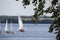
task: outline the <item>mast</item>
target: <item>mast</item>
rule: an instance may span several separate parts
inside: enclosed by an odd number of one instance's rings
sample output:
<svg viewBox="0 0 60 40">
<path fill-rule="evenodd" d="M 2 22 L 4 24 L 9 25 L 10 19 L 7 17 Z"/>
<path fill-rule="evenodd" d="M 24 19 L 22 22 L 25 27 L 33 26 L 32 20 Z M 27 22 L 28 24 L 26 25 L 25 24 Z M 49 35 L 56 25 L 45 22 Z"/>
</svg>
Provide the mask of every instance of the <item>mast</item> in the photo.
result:
<svg viewBox="0 0 60 40">
<path fill-rule="evenodd" d="M 8 20 L 6 18 L 6 22 L 5 31 L 8 31 Z"/>
</svg>

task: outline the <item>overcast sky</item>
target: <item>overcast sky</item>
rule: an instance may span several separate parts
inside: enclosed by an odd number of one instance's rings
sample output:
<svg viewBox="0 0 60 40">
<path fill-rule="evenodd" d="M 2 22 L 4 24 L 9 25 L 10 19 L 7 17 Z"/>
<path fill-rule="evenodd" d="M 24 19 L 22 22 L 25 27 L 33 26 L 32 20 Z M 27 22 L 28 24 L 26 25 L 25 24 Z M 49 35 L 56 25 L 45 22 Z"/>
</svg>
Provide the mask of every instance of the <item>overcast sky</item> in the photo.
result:
<svg viewBox="0 0 60 40">
<path fill-rule="evenodd" d="M 26 8 L 25 10 L 22 4 L 22 0 L 17 1 L 15 0 L 0 0 L 0 15 L 4 15 L 13 16 L 21 15 L 28 16 L 35 14 L 34 13 L 33 7 L 34 8 L 32 4 L 30 4 L 30 5 L 26 7 Z M 49 1 L 47 1 L 46 4 L 45 9 L 49 6 L 47 5 L 51 5 Z M 52 14 L 47 14 L 49 16 Z M 45 15 L 45 14 L 44 13 L 44 15 Z"/>
</svg>

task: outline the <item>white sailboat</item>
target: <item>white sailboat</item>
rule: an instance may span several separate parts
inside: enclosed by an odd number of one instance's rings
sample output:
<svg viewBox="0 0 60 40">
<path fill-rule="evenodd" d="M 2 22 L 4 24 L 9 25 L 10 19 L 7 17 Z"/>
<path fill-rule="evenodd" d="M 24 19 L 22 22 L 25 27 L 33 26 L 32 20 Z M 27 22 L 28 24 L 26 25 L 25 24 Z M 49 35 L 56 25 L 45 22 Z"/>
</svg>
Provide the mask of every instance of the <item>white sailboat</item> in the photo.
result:
<svg viewBox="0 0 60 40">
<path fill-rule="evenodd" d="M 6 23 L 5 30 L 7 33 L 8 29 L 8 20 L 6 18 Z"/>
<path fill-rule="evenodd" d="M 24 30 L 22 20 L 20 16 L 18 16 L 18 21 L 19 27 L 19 31 L 24 32 Z"/>
<path fill-rule="evenodd" d="M 16 32 L 13 32 L 12 21 L 11 19 L 11 29 L 10 33 L 14 34 Z"/>
<path fill-rule="evenodd" d="M 8 20 L 6 18 L 6 24 L 5 29 L 5 33 L 10 33 L 8 30 Z"/>
<path fill-rule="evenodd" d="M 13 30 L 12 27 L 12 19 L 11 22 L 11 32 Z"/>
<path fill-rule="evenodd" d="M 2 33 L 1 26 L 1 19 L 0 22 L 0 33 Z"/>
</svg>

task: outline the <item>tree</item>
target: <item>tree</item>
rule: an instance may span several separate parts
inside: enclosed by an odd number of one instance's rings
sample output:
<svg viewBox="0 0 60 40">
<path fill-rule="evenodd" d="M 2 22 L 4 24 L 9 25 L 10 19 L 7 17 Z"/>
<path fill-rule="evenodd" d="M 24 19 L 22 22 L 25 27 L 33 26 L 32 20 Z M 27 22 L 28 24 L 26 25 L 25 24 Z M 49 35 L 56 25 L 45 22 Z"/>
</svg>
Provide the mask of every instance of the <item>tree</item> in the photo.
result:
<svg viewBox="0 0 60 40">
<path fill-rule="evenodd" d="M 54 13 L 52 17 L 55 17 L 55 22 L 54 20 L 53 25 L 52 23 L 49 29 L 49 32 L 53 32 L 53 30 L 57 31 L 54 33 L 57 34 L 56 37 L 57 40 L 60 40 L 60 4 L 59 6 L 58 4 L 57 9 L 54 10 Z"/>
<path fill-rule="evenodd" d="M 55 19 L 53 23 L 51 25 L 49 29 L 49 32 L 53 32 L 53 30 L 57 31 L 55 33 L 57 34 L 56 37 L 57 40 L 60 40 L 60 5 L 56 3 L 59 1 L 57 0 L 52 0 L 51 2 L 51 6 L 49 6 L 46 10 L 42 9 L 46 6 L 44 5 L 46 1 L 47 0 L 32 0 L 33 6 L 37 6 L 34 8 L 35 14 L 33 15 L 35 19 L 34 20 L 34 21 L 36 24 L 38 20 L 38 16 L 43 15 L 45 13 L 53 13 L 52 18 L 54 17 Z M 23 2 L 22 2 L 24 7 L 25 9 L 27 5 L 29 5 L 31 0 L 23 0 Z M 49 1 L 50 1 L 51 0 L 49 0 Z M 57 5 L 59 6 L 56 6 Z"/>
</svg>

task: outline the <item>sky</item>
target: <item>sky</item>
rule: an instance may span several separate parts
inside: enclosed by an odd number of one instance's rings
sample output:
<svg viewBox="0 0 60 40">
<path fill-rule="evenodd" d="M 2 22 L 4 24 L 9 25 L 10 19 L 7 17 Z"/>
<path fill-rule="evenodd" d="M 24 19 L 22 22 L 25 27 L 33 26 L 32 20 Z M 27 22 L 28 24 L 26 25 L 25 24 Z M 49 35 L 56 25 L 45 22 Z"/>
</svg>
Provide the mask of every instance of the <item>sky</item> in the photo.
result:
<svg viewBox="0 0 60 40">
<path fill-rule="evenodd" d="M 33 7 L 32 3 L 28 6 L 27 6 L 25 10 L 22 3 L 22 0 L 17 1 L 15 0 L 0 0 L 0 15 L 4 15 L 13 16 L 19 16 L 17 15 L 23 16 L 21 15 L 25 16 L 29 16 L 34 15 L 34 9 L 33 11 L 34 5 Z M 44 9 L 48 8 L 51 4 L 50 1 L 48 1 L 44 4 L 46 5 Z M 43 15 L 51 16 L 53 14 L 45 14 Z M 49 5 L 49 6 L 48 7 L 48 5 Z"/>
</svg>

